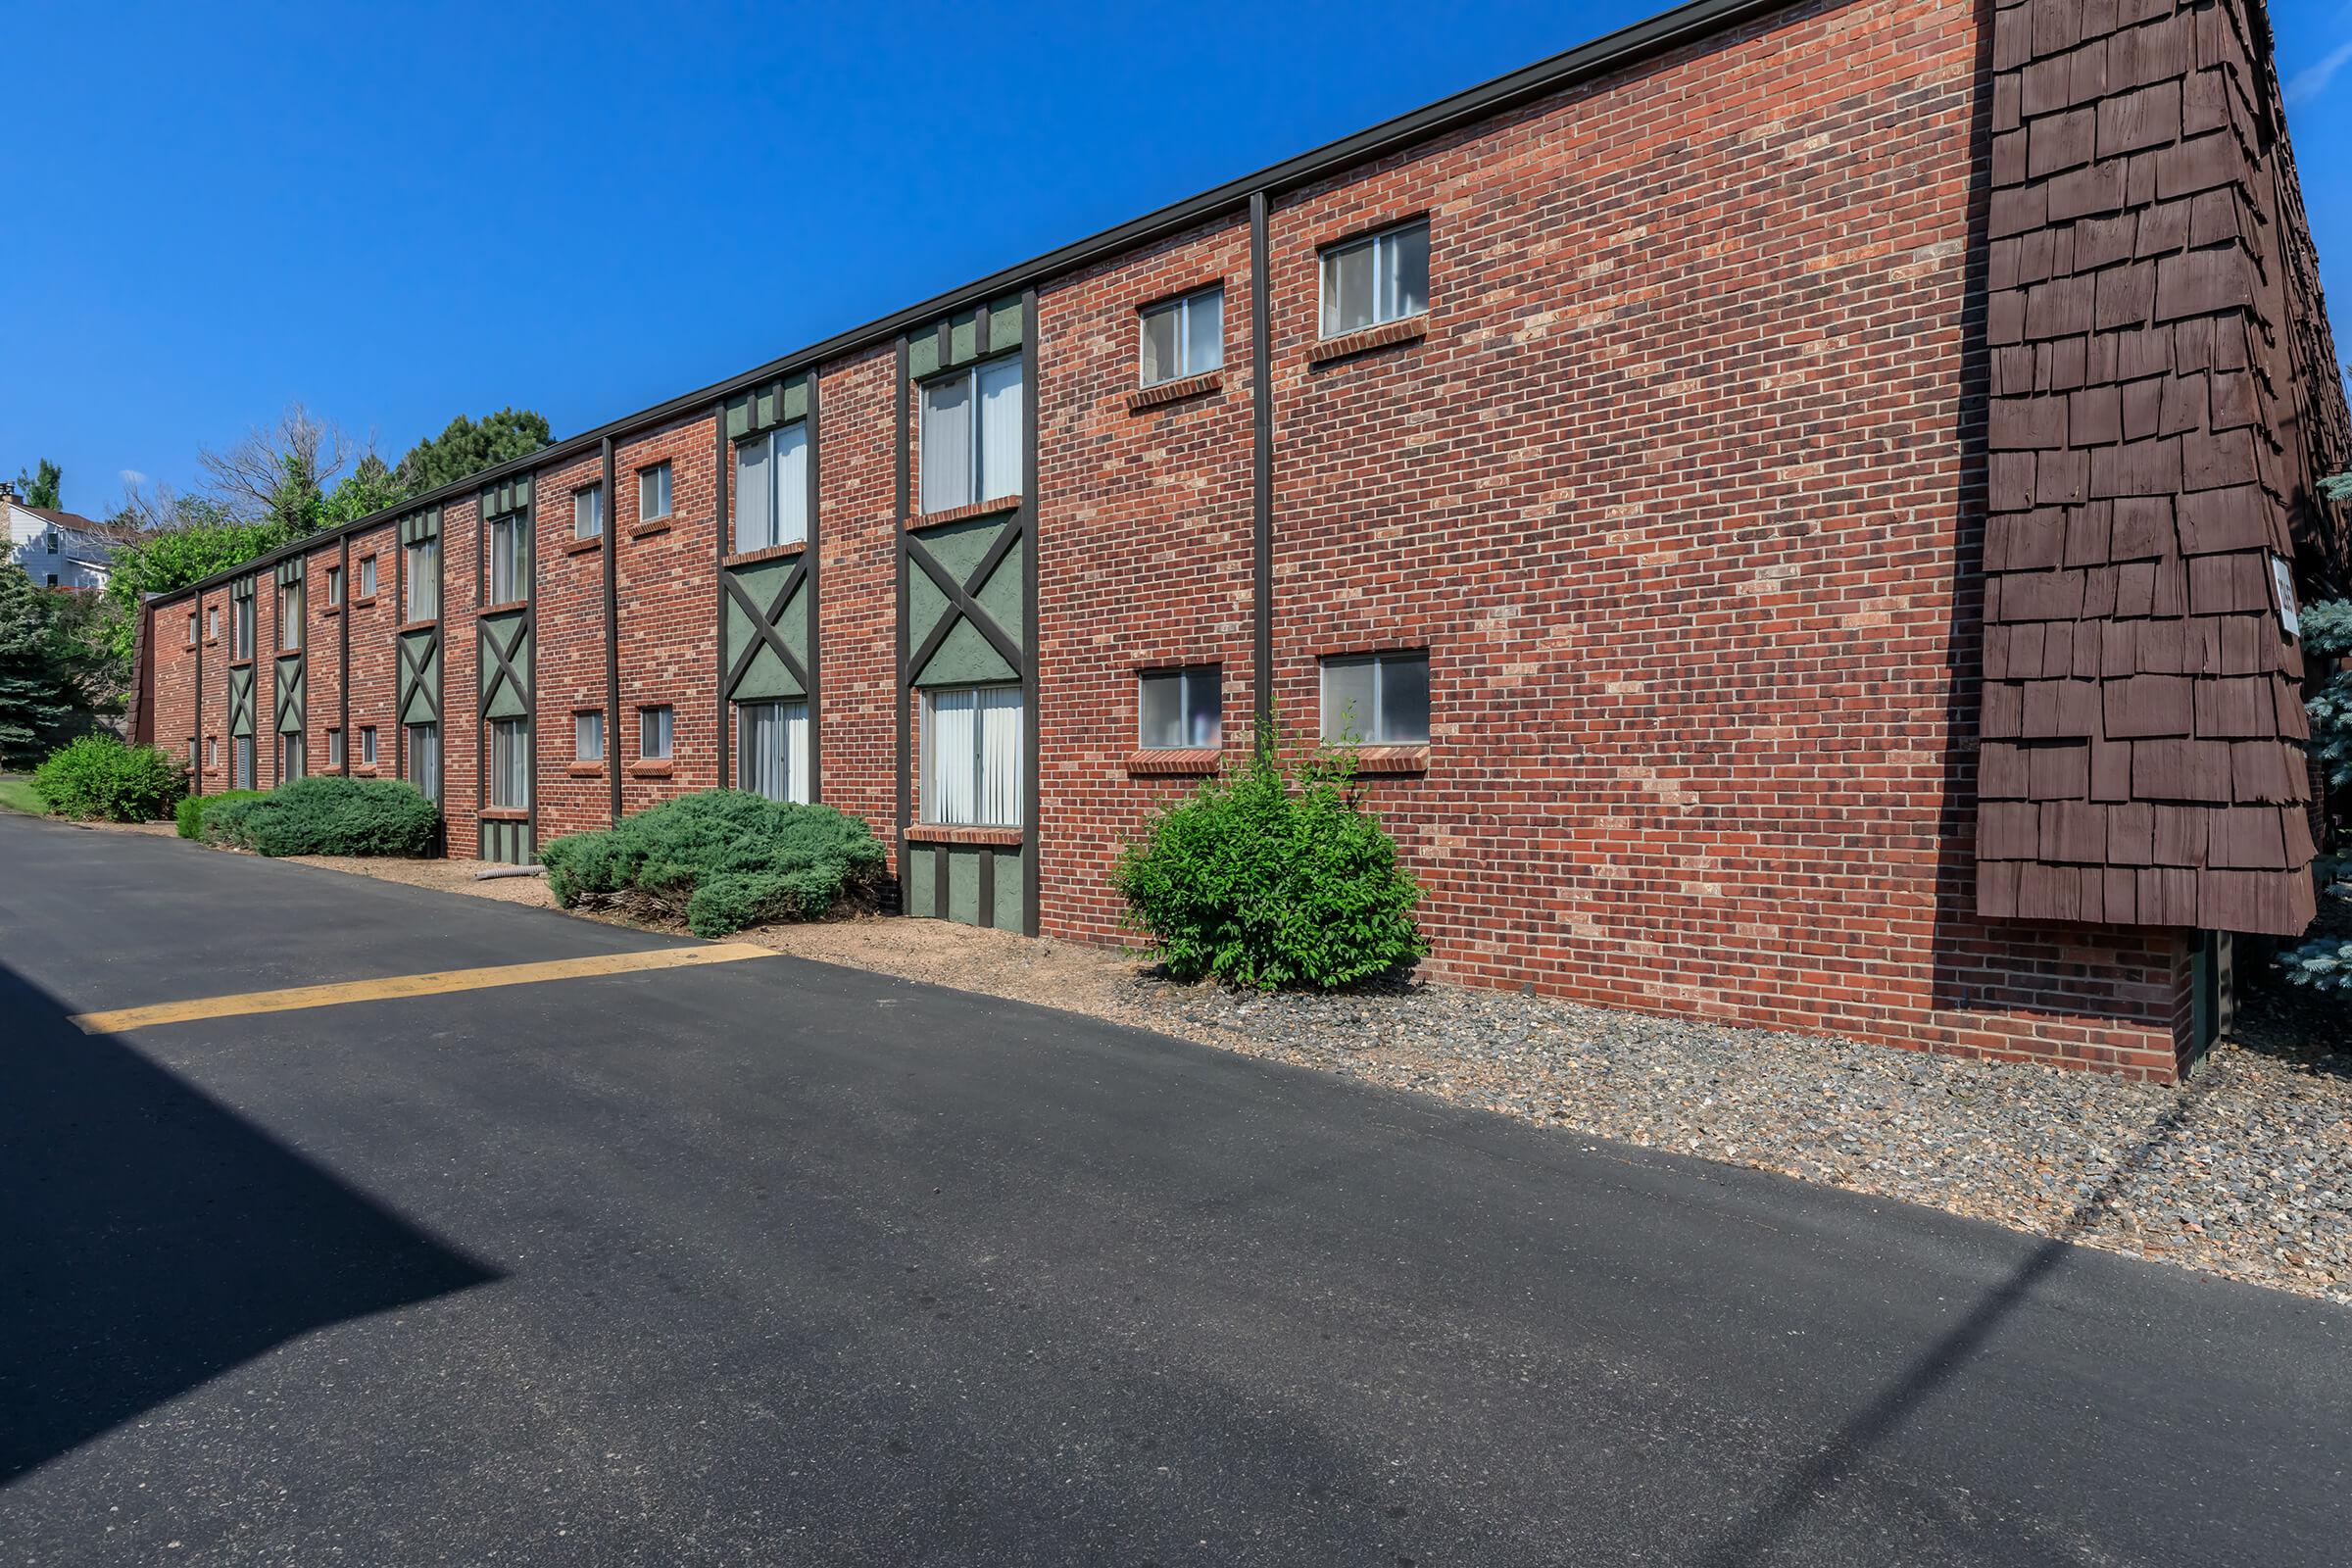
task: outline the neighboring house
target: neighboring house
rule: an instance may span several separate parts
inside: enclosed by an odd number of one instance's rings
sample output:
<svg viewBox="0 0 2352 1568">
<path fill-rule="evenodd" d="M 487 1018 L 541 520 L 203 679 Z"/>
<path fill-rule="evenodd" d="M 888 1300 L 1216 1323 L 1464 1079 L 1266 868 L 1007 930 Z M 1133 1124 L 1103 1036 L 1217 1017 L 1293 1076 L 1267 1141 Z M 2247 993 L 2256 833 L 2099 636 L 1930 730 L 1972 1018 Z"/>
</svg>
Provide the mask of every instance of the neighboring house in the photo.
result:
<svg viewBox="0 0 2352 1568">
<path fill-rule="evenodd" d="M 2312 917 L 2314 839 L 2294 595 L 2352 583 L 2352 539 L 2317 486 L 2352 450 L 2261 0 L 1852 0 L 1842 4 L 1705 0 L 153 601 L 140 729 L 195 761 L 205 791 L 332 769 L 408 777 L 442 803 L 451 854 L 525 860 L 547 840 L 721 782 L 863 814 L 887 843 L 905 910 L 1096 944 L 1121 941 L 1114 857 L 1156 806 L 1248 760 L 1258 719 L 1355 750 L 1359 785 L 1420 881 L 1432 973 L 1618 1006 L 2172 1078 L 2216 1031 L 2233 932 L 2295 934 Z M 908 244 L 989 202 L 986 180 L 906 217 Z M 612 300 L 577 335 L 643 331 Z"/>
<path fill-rule="evenodd" d="M 0 481 L 0 508 L 6 514 L 9 561 L 24 567 L 35 584 L 53 588 L 103 591 L 112 569 L 112 553 L 104 523 L 71 513 L 32 507 L 24 503 L 12 481 Z"/>
</svg>

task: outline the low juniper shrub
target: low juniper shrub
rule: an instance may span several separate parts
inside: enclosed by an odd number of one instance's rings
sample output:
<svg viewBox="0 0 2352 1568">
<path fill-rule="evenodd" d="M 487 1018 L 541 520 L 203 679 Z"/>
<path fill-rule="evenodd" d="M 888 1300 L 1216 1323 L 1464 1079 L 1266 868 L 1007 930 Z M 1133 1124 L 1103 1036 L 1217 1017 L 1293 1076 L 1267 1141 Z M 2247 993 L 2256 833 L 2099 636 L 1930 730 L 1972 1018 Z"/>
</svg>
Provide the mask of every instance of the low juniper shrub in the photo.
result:
<svg viewBox="0 0 2352 1568">
<path fill-rule="evenodd" d="M 185 766 L 179 759 L 153 746 L 130 746 L 111 734 L 83 736 L 51 753 L 33 773 L 32 789 L 51 812 L 71 818 L 141 823 L 171 815 L 185 787 Z"/>
<path fill-rule="evenodd" d="M 207 841 L 255 851 L 266 856 L 318 855 L 372 857 L 418 857 L 431 853 L 441 825 L 437 807 L 411 785 L 397 780 L 317 775 L 289 782 L 266 794 L 211 797 L 199 811 L 199 832 Z"/>
<path fill-rule="evenodd" d="M 1428 951 L 1411 915 L 1420 893 L 1379 819 L 1363 807 L 1346 752 L 1311 755 L 1287 772 L 1264 749 L 1232 779 L 1212 778 L 1149 821 L 1144 835 L 1124 848 L 1114 872 L 1129 927 L 1148 936 L 1156 957 L 1180 980 L 1208 976 L 1241 987 L 1334 989 L 1389 972 Z"/>
<path fill-rule="evenodd" d="M 185 796 L 176 804 L 174 814 L 178 837 L 196 841 L 203 838 L 202 820 L 205 811 L 226 802 L 260 799 L 268 792 L 243 790 L 197 796 Z"/>
<path fill-rule="evenodd" d="M 611 829 L 562 836 L 543 846 L 539 854 L 552 894 L 564 907 L 619 906 L 660 918 L 680 919 L 697 936 L 715 938 L 760 923 L 822 918 L 843 905 L 869 902 L 886 855 L 865 820 L 827 806 L 778 803 L 745 791 L 723 789 L 676 797 L 622 820 Z"/>
</svg>

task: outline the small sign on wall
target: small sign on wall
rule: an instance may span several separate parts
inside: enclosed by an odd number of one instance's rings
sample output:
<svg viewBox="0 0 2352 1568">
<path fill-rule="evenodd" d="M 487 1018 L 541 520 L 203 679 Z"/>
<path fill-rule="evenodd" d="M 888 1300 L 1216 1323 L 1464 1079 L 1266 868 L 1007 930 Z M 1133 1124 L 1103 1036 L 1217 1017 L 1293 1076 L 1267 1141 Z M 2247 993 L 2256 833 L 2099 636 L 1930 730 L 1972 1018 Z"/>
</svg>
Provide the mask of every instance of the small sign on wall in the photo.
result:
<svg viewBox="0 0 2352 1568">
<path fill-rule="evenodd" d="M 2290 637 L 2299 637 L 2299 610 L 2290 564 L 2283 558 L 2273 553 L 2270 561 L 2280 623 L 2285 634 Z"/>
</svg>

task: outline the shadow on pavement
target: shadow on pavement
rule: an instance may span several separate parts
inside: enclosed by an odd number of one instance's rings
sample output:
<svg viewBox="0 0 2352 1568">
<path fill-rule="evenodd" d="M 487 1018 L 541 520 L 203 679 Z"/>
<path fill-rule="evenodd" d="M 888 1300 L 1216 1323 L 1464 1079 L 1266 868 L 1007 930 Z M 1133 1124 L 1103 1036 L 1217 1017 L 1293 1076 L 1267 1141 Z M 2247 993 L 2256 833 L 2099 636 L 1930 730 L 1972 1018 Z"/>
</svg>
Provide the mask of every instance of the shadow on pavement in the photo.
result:
<svg viewBox="0 0 2352 1568">
<path fill-rule="evenodd" d="M 280 1343 L 322 1325 L 469 1288 L 500 1276 L 431 1237 L 111 1036 L 84 1036 L 46 993 L 0 965 L 0 1484 Z"/>
</svg>

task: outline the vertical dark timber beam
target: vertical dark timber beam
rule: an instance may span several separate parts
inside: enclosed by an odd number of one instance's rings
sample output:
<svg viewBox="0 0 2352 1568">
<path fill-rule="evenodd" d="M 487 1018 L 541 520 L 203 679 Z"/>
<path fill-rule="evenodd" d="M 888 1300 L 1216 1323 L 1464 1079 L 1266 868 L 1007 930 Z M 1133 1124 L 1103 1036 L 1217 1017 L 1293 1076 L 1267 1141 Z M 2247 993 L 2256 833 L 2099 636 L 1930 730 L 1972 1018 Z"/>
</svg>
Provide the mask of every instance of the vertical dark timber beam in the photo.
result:
<svg viewBox="0 0 2352 1568">
<path fill-rule="evenodd" d="M 342 773 L 347 777 L 351 771 L 351 735 L 349 721 L 350 624 L 353 612 L 353 584 L 350 567 L 350 537 L 347 532 L 340 539 L 338 573 L 341 602 L 338 608 L 339 649 L 338 710 L 338 732 L 342 738 Z"/>
<path fill-rule="evenodd" d="M 819 416 L 819 368 L 812 366 L 807 373 L 806 437 L 808 461 L 805 465 L 807 536 L 804 548 L 807 644 L 807 710 L 808 793 L 811 802 L 822 802 L 821 760 L 822 756 L 821 696 L 822 636 L 821 551 L 819 511 L 821 452 Z"/>
<path fill-rule="evenodd" d="M 1039 935 L 1041 879 L 1039 808 L 1041 799 L 1039 772 L 1042 720 L 1039 702 L 1041 658 L 1038 597 L 1042 488 L 1038 459 L 1040 447 L 1038 424 L 1041 324 L 1039 320 L 1037 289 L 1033 285 L 1023 291 L 1023 506 L 1026 515 L 1023 545 L 1024 610 L 1022 682 L 1025 720 L 1022 731 L 1024 786 L 1023 836 L 1023 935 Z"/>
<path fill-rule="evenodd" d="M 725 562 L 731 533 L 729 487 L 732 455 L 728 438 L 726 407 L 723 400 L 711 406 L 714 433 L 714 545 L 713 571 L 715 729 L 716 788 L 729 786 L 729 725 L 727 678 Z"/>
<path fill-rule="evenodd" d="M 192 769 L 190 795 L 204 795 L 204 765 L 207 760 L 206 735 L 203 724 L 203 701 L 204 593 L 200 587 L 194 597 L 197 632 L 195 654 L 193 707 L 197 745 L 197 766 Z"/>
<path fill-rule="evenodd" d="M 473 614 L 470 631 L 476 645 L 473 652 L 474 689 L 467 694 L 467 710 L 472 715 L 475 758 L 477 858 L 489 858 L 481 853 L 483 832 L 482 811 L 486 808 L 487 736 L 488 723 L 481 693 L 485 675 L 485 662 L 482 655 L 482 609 L 486 601 L 486 571 L 487 501 L 478 489 L 475 494 L 475 521 L 476 559 L 473 564 Z M 442 664 L 448 663 L 448 606 L 445 600 L 439 607 L 444 631 Z M 449 753 L 445 710 L 442 752 L 445 771 Z M 436 556 L 446 556 L 445 548 L 436 551 Z"/>
<path fill-rule="evenodd" d="M 535 474 L 530 476 L 530 501 L 514 525 L 520 529 L 527 554 L 526 604 L 523 620 L 528 657 L 525 707 L 528 782 L 526 794 L 525 858 L 517 863 L 535 865 L 539 843 L 541 725 L 538 699 L 543 653 L 536 622 L 540 561 L 537 522 L 542 485 Z"/>
<path fill-rule="evenodd" d="M 1253 642 L 1254 748 L 1261 757 L 1273 750 L 1275 713 L 1272 658 L 1272 413 L 1269 267 L 1268 197 L 1263 190 L 1252 192 L 1250 201 L 1252 346 L 1252 488 L 1254 621 Z"/>
<path fill-rule="evenodd" d="M 605 763 L 609 781 L 611 820 L 616 824 L 621 816 L 622 798 L 619 765 L 619 671 L 616 564 L 617 561 L 616 538 L 618 522 L 614 444 L 610 434 L 601 441 L 601 500 L 603 514 L 604 613 L 606 649 L 606 726 Z"/>
<path fill-rule="evenodd" d="M 906 539 L 909 501 L 909 351 L 906 337 L 902 333 L 896 342 L 894 551 L 896 566 L 896 597 L 894 637 L 896 728 L 895 766 L 896 865 L 901 912 L 908 908 L 907 833 L 909 818 L 909 781 L 911 734 L 907 662 L 908 567 Z"/>
</svg>

